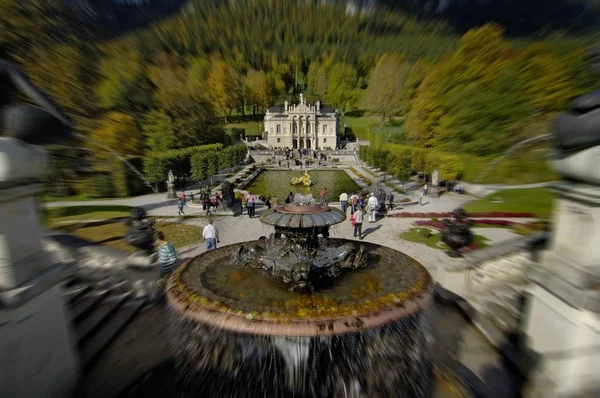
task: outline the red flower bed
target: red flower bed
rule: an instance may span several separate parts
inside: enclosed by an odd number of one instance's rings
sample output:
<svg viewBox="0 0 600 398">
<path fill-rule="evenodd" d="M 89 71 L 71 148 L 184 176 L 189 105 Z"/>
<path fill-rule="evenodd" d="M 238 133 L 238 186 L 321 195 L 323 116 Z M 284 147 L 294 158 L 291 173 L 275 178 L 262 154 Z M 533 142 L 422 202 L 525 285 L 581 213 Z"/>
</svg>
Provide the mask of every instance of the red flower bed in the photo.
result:
<svg viewBox="0 0 600 398">
<path fill-rule="evenodd" d="M 469 218 L 478 218 L 482 217 L 499 218 L 537 218 L 533 213 L 501 212 L 479 213 L 473 212 L 475 213 L 468 213 Z M 437 212 L 424 213 L 414 212 L 416 213 L 406 212 L 402 212 L 391 215 L 391 217 L 408 218 L 447 218 L 451 217 L 451 212 L 435 213 Z"/>
<path fill-rule="evenodd" d="M 415 225 L 429 227 L 435 228 L 440 230 L 444 228 L 444 226 L 442 222 L 427 221 L 421 220 L 419 220 L 415 222 Z"/>
<path fill-rule="evenodd" d="M 517 225 L 521 225 L 518 223 L 506 220 L 483 219 L 471 220 L 475 224 L 480 224 L 501 226 L 508 227 Z M 444 227 L 443 223 L 439 220 L 438 222 L 426 220 L 417 220 L 414 225 L 429 227 L 439 229 L 443 229 Z"/>
</svg>

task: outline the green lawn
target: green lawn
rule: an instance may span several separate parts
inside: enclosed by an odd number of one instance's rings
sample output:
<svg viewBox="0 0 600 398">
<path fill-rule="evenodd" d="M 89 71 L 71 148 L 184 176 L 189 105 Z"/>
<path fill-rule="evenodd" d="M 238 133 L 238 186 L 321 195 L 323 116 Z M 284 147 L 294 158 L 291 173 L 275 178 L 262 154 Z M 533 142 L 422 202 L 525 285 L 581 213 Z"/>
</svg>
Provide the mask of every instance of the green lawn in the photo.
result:
<svg viewBox="0 0 600 398">
<path fill-rule="evenodd" d="M 353 128 L 357 128 L 375 126 L 379 126 L 381 123 L 381 118 L 378 116 L 362 116 L 358 117 L 354 116 L 344 116 L 341 121 L 341 126 L 347 125 L 347 127 Z"/>
<path fill-rule="evenodd" d="M 87 201 L 91 201 L 102 200 L 102 201 L 123 199 L 122 197 L 118 198 L 91 198 L 84 194 L 81 194 L 69 196 L 55 196 L 51 194 L 47 194 L 42 197 L 42 201 L 46 203 L 47 202 L 66 202 Z"/>
<path fill-rule="evenodd" d="M 553 192 L 547 188 L 535 188 L 531 189 L 521 189 L 503 190 L 474 201 L 468 202 L 463 208 L 468 212 L 528 212 L 536 214 L 539 217 L 545 219 L 549 218 L 553 210 L 554 196 Z M 496 197 L 502 198 L 503 203 L 492 203 L 491 199 Z"/>
<path fill-rule="evenodd" d="M 89 206 L 72 206 L 62 207 L 46 208 L 44 212 L 44 224 L 49 227 L 57 226 L 66 222 L 94 220 L 106 220 L 116 218 L 127 217 L 132 209 L 130 206 L 108 205 L 91 205 Z"/>
<path fill-rule="evenodd" d="M 437 249 L 446 250 L 451 249 L 446 244 L 440 241 L 441 234 L 437 232 L 432 232 L 429 228 L 421 227 L 419 228 L 412 228 L 408 231 L 401 233 L 400 238 L 408 241 L 427 245 L 429 247 Z M 474 242 L 478 248 L 482 248 L 488 246 L 487 243 L 488 239 L 480 235 L 474 235 Z"/>
<path fill-rule="evenodd" d="M 247 136 L 261 136 L 262 134 L 260 130 L 260 126 L 262 123 L 258 121 L 244 121 L 246 122 L 227 123 L 225 126 L 226 129 L 231 128 L 237 128 L 244 129 Z"/>
<path fill-rule="evenodd" d="M 92 242 L 109 246 L 129 252 L 134 252 L 136 249 L 125 241 L 126 225 L 122 222 L 108 222 L 100 224 L 95 223 L 86 225 L 82 224 L 63 226 L 57 228 L 69 233 Z M 200 240 L 202 235 L 202 229 L 199 227 L 176 223 L 171 223 L 159 222 L 154 225 L 155 230 L 163 231 L 166 239 L 172 243 L 176 249 L 195 244 L 200 244 Z"/>
</svg>

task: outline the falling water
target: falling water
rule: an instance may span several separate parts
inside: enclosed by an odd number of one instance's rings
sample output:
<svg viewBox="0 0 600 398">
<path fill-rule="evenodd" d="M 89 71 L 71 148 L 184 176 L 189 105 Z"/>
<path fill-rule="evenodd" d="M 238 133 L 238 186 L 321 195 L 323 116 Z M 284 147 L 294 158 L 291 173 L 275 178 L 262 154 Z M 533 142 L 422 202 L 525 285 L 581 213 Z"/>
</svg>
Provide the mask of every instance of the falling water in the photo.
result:
<svg viewBox="0 0 600 398">
<path fill-rule="evenodd" d="M 74 135 L 79 138 L 92 142 L 97 145 L 108 151 L 112 155 L 119 160 L 125 163 L 129 169 L 141 179 L 147 187 L 148 187 L 155 193 L 159 193 L 152 185 L 143 175 L 140 171 L 135 168 L 127 159 L 120 155 L 115 151 L 108 146 L 99 142 L 92 138 L 79 133 L 75 133 Z"/>
<path fill-rule="evenodd" d="M 529 143 L 546 140 L 552 137 L 552 134 L 548 133 L 542 134 L 531 138 L 525 139 L 515 144 L 506 150 L 498 157 L 492 161 L 476 180 L 477 182 L 481 182 L 498 162 L 511 154 L 519 148 L 524 145 Z"/>
</svg>

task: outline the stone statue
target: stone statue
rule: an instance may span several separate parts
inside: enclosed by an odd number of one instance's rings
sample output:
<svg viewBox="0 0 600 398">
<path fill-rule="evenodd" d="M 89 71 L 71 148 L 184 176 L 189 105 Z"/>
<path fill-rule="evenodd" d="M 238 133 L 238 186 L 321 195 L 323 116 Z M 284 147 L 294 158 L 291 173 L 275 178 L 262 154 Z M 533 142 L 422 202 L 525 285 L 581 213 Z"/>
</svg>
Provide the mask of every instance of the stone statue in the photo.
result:
<svg viewBox="0 0 600 398">
<path fill-rule="evenodd" d="M 233 205 L 235 199 L 234 190 L 234 186 L 231 182 L 227 181 L 226 181 L 221 185 L 222 195 L 221 201 L 230 207 Z"/>
<path fill-rule="evenodd" d="M 435 169 L 432 174 L 432 186 L 436 187 L 439 186 L 439 171 L 436 169 Z"/>
<path fill-rule="evenodd" d="M 589 94 L 577 98 L 571 102 L 569 109 L 558 116 L 554 123 L 555 146 L 554 168 L 562 175 L 572 180 L 600 186 L 600 89 Z"/>
<path fill-rule="evenodd" d="M 169 171 L 167 179 L 167 197 L 168 199 L 172 199 L 177 197 L 175 190 L 175 179 L 171 169 Z"/>
<path fill-rule="evenodd" d="M 149 256 L 153 254 L 154 248 L 154 220 L 147 218 L 147 213 L 142 207 L 136 207 L 131 212 L 131 214 L 126 223 L 128 229 L 126 233 L 126 241 L 138 249 L 139 254 Z"/>
</svg>

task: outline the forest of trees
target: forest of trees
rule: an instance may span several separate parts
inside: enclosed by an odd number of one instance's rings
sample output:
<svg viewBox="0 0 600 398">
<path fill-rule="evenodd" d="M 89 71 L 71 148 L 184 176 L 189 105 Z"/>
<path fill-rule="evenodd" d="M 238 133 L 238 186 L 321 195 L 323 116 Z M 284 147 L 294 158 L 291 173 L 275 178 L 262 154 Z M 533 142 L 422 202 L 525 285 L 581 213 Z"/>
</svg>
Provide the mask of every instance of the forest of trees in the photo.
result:
<svg viewBox="0 0 600 398">
<path fill-rule="evenodd" d="M 45 90 L 70 114 L 79 132 L 107 145 L 122 156 L 151 157 L 158 153 L 211 144 L 231 144 L 223 127 L 232 114 L 261 113 L 268 107 L 302 91 L 315 96 L 339 110 L 341 114 L 360 109 L 379 116 L 383 126 L 393 117 L 402 121 L 407 145 L 438 150 L 446 154 L 465 154 L 484 157 L 500 153 L 519 140 L 545 132 L 549 121 L 571 98 L 599 87 L 600 80 L 590 72 L 586 39 L 554 34 L 541 38 L 507 37 L 502 27 L 492 22 L 460 34 L 451 24 L 435 19 L 418 19 L 405 12 L 380 7 L 366 12 L 349 11 L 344 3 L 242 0 L 229 3 L 191 0 L 176 13 L 146 27 L 108 41 L 90 40 L 77 20 L 78 16 L 60 0 L 0 0 L 0 54 L 22 66 L 33 82 Z M 93 143 L 81 143 L 85 147 L 97 152 Z"/>
</svg>

